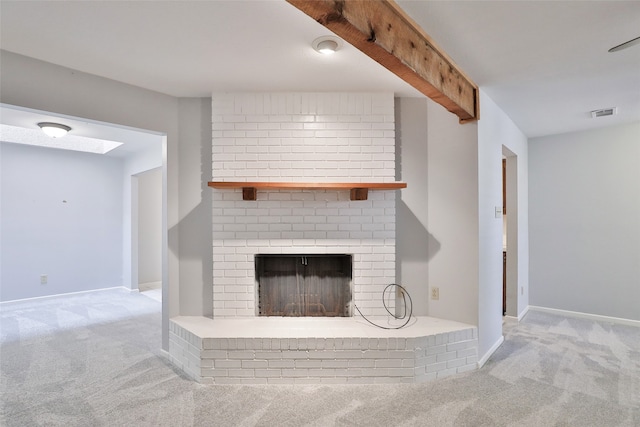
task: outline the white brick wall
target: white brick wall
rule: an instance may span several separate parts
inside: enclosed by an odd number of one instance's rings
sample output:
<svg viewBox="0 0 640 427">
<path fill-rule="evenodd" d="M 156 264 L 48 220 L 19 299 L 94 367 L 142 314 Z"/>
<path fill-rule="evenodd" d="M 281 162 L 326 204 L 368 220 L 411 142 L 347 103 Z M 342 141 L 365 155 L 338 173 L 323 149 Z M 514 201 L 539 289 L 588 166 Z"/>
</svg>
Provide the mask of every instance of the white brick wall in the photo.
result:
<svg viewBox="0 0 640 427">
<path fill-rule="evenodd" d="M 250 94 L 214 94 L 212 110 L 213 180 L 232 181 L 373 182 L 393 182 L 395 177 L 394 99 L 392 93 L 254 93 Z M 370 191 L 368 201 L 349 201 L 349 191 L 258 191 L 257 201 L 242 201 L 241 190 L 213 190 L 213 255 L 214 316 L 232 317 L 256 315 L 256 295 L 254 269 L 254 254 L 303 254 L 345 253 L 354 255 L 353 278 L 354 301 L 365 315 L 385 314 L 380 298 L 384 286 L 395 281 L 395 191 Z"/>
<path fill-rule="evenodd" d="M 333 182 L 346 181 L 393 181 L 395 176 L 395 139 L 393 94 L 303 93 L 268 93 L 264 94 L 213 94 L 213 170 L 215 179 L 243 180 L 312 181 Z"/>
<path fill-rule="evenodd" d="M 213 338 L 201 330 L 199 335 L 180 324 L 182 318 L 172 319 L 170 326 L 170 357 L 172 362 L 192 378 L 202 383 L 225 384 L 261 384 L 330 383 L 405 383 L 422 382 L 477 369 L 477 328 L 472 326 L 449 332 L 434 332 L 430 335 L 405 338 L 399 330 L 394 337 L 333 337 L 323 338 L 311 336 L 304 338 Z"/>
</svg>

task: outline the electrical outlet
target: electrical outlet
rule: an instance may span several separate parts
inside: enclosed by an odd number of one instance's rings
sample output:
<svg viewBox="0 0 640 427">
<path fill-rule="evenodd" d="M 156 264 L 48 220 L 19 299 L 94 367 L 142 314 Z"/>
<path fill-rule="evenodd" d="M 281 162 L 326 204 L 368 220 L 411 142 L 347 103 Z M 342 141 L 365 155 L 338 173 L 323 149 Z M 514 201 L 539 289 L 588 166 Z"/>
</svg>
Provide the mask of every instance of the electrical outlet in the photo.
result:
<svg viewBox="0 0 640 427">
<path fill-rule="evenodd" d="M 439 288 L 437 287 L 432 287 L 431 290 L 431 299 L 435 300 L 439 300 Z"/>
<path fill-rule="evenodd" d="M 521 295 L 525 294 L 524 293 L 524 288 L 522 285 L 521 290 Z"/>
<path fill-rule="evenodd" d="M 40 282 L 42 285 L 47 284 L 48 280 L 48 275 L 44 274 L 43 273 L 40 277 Z"/>
</svg>

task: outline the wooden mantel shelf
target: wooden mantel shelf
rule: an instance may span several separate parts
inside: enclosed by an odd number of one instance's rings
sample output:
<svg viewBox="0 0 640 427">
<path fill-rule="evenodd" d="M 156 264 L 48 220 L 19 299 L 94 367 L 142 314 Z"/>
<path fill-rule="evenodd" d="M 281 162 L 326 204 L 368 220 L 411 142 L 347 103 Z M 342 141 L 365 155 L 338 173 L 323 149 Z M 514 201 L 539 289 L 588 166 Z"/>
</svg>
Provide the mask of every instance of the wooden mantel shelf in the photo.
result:
<svg viewBox="0 0 640 427">
<path fill-rule="evenodd" d="M 368 196 L 368 190 L 392 190 L 406 188 L 407 184 L 403 182 L 367 182 L 346 182 L 328 183 L 306 182 L 230 182 L 214 181 L 208 183 L 208 186 L 219 189 L 229 189 L 242 188 L 243 192 L 243 200 L 256 200 L 257 189 L 272 190 L 280 190 L 284 189 L 297 190 L 305 189 L 320 190 L 350 190 L 350 200 L 367 200 Z"/>
</svg>

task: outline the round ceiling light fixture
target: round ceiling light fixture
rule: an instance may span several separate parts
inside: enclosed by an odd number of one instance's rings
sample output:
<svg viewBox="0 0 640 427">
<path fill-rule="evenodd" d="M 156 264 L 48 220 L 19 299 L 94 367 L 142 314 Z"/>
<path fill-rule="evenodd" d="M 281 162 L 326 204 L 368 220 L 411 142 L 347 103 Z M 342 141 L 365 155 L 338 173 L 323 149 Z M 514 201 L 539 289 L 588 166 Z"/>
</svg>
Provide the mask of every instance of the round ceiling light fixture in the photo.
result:
<svg viewBox="0 0 640 427">
<path fill-rule="evenodd" d="M 69 126 L 61 124 L 49 122 L 41 122 L 37 124 L 47 136 L 54 138 L 59 138 L 64 136 L 72 129 Z"/>
<path fill-rule="evenodd" d="M 340 39 L 334 36 L 324 36 L 318 38 L 313 41 L 312 45 L 315 50 L 320 53 L 326 55 L 331 55 L 341 48 L 342 44 Z"/>
</svg>

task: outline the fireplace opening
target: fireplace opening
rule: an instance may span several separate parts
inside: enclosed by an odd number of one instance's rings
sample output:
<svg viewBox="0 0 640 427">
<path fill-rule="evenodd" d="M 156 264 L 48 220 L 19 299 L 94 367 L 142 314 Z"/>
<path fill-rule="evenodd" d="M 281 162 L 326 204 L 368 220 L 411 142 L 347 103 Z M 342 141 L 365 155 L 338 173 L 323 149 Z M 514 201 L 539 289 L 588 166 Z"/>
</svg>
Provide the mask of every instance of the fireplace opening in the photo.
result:
<svg viewBox="0 0 640 427">
<path fill-rule="evenodd" d="M 352 316 L 351 306 L 352 294 L 352 256 L 341 254 L 279 255 L 268 255 L 256 255 L 255 260 L 256 278 L 258 286 L 258 316 L 285 316 L 302 317 L 311 316 L 334 317 L 347 317 Z"/>
</svg>

